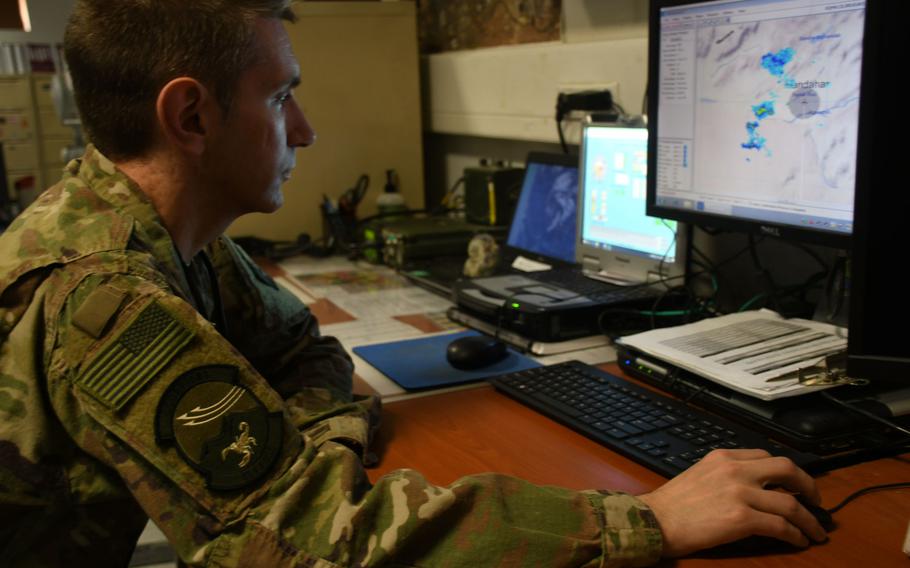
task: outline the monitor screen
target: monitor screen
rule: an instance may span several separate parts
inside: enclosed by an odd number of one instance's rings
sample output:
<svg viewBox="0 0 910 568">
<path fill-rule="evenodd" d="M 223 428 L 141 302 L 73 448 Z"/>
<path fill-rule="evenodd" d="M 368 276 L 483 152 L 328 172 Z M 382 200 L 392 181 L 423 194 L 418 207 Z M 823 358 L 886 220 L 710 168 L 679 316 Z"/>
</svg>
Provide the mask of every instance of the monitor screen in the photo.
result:
<svg viewBox="0 0 910 568">
<path fill-rule="evenodd" d="M 575 239 L 577 219 L 578 158 L 571 156 L 531 153 L 528 157 L 522 187 L 507 239 L 507 244 L 511 247 L 545 260 L 557 260 L 568 263 L 575 263 Z"/>
<path fill-rule="evenodd" d="M 584 210 L 581 223 L 581 240 L 586 245 L 613 250 L 619 250 L 656 259 L 664 258 L 668 262 L 675 262 L 676 252 L 674 245 L 676 222 L 645 216 L 647 168 L 647 129 L 591 125 L 586 127 L 584 137 L 582 202 Z"/>
<path fill-rule="evenodd" d="M 719 0 L 704 2 L 658 0 L 652 4 L 649 62 L 649 126 L 651 133 L 648 211 L 652 214 L 715 227 L 758 232 L 846 248 L 852 232 L 865 2 L 818 0 Z"/>
<path fill-rule="evenodd" d="M 578 231 L 577 254 L 586 272 L 598 272 L 607 279 L 619 283 L 642 283 L 671 275 L 680 275 L 683 271 L 680 249 L 681 240 L 676 222 L 648 216 L 646 212 L 646 191 L 648 172 L 648 132 L 645 126 L 628 126 L 623 123 L 603 124 L 590 123 L 583 126 L 580 165 L 581 183 L 579 195 L 580 211 Z"/>
</svg>

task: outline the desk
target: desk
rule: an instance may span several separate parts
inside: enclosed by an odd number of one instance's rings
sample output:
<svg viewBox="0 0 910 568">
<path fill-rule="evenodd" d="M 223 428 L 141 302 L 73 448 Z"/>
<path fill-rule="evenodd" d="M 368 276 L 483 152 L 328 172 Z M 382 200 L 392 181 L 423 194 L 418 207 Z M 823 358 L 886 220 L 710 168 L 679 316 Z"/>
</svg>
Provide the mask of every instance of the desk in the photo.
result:
<svg viewBox="0 0 910 568">
<path fill-rule="evenodd" d="M 373 482 L 384 474 L 398 468 L 412 468 L 421 472 L 433 483 L 446 485 L 465 475 L 494 471 L 515 475 L 538 484 L 560 485 L 576 489 L 607 488 L 638 494 L 652 490 L 664 482 L 665 478 L 613 452 L 499 393 L 489 386 L 384 404 L 383 421 L 377 445 L 381 458 L 379 466 L 368 473 Z M 733 550 L 718 558 L 709 553 L 677 561 L 679 566 L 738 567 L 742 566 L 909 567 L 910 561 L 901 551 L 904 534 L 910 519 L 910 489 L 872 493 L 858 498 L 834 515 L 838 526 L 827 543 L 802 551 L 783 550 L 759 556 L 735 557 L 739 550 Z M 883 459 L 829 472 L 816 478 L 826 507 L 833 506 L 853 492 L 866 486 L 910 480 L 910 459 L 909 455 Z M 614 363 L 602 367 L 615 374 L 622 374 Z"/>
<path fill-rule="evenodd" d="M 277 264 L 259 261 L 278 282 L 307 305 L 318 319 L 323 334 L 337 337 L 351 355 L 355 366 L 355 384 L 366 387 L 387 401 L 423 396 L 425 392 L 406 391 L 353 352 L 354 347 L 414 338 L 432 333 L 445 334 L 465 329 L 446 318 L 446 310 L 453 305 L 450 300 L 416 286 L 390 268 L 361 261 L 355 262 L 339 257 L 317 259 L 302 257 Z M 615 350 L 609 345 L 604 344 L 587 349 L 532 358 L 543 364 L 551 364 L 570 359 L 577 359 L 593 364 L 616 359 Z M 451 390 L 474 388 L 474 384 L 463 384 L 445 388 Z"/>
<path fill-rule="evenodd" d="M 446 485 L 465 475 L 494 471 L 514 475 L 538 484 L 560 485 L 576 489 L 607 488 L 638 494 L 652 490 L 666 481 L 663 477 L 613 452 L 501 394 L 486 385 L 468 390 L 457 390 L 386 403 L 376 449 L 381 458 L 379 466 L 368 471 L 371 481 L 398 468 L 413 468 L 423 473 L 433 483 Z M 831 533 L 829 542 L 801 552 L 782 548 L 775 552 L 745 557 L 740 549 L 727 550 L 720 558 L 715 551 L 677 561 L 680 566 L 866 566 L 870 567 L 910 566 L 910 561 L 900 550 L 910 515 L 910 489 L 869 494 L 856 500 L 834 515 L 839 527 Z M 831 507 L 856 490 L 868 486 L 910 480 L 910 454 L 900 457 L 883 459 L 830 472 L 817 478 L 825 506 Z M 374 392 L 368 383 L 358 382 L 355 390 L 362 393 Z M 602 366 L 615 374 L 621 374 L 615 363 Z M 314 313 L 327 307 L 316 305 Z M 330 311 L 316 315 L 332 317 Z"/>
</svg>

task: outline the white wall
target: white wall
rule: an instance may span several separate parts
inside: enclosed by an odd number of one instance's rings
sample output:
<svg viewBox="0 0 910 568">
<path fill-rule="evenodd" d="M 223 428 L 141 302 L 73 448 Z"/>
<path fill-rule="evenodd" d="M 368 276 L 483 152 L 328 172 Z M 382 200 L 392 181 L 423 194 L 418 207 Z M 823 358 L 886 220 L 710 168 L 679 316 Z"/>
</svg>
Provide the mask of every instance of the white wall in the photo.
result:
<svg viewBox="0 0 910 568">
<path fill-rule="evenodd" d="M 428 97 L 430 130 L 439 133 L 494 137 L 507 139 L 558 142 L 554 117 L 556 100 L 559 93 L 595 89 L 609 89 L 616 100 L 631 113 L 639 113 L 646 83 L 647 45 L 645 37 L 576 43 L 550 42 L 439 54 L 428 56 Z"/>
<path fill-rule="evenodd" d="M 562 41 L 461 51 L 431 55 L 423 59 L 423 93 L 426 131 L 427 205 L 433 206 L 461 175 L 465 167 L 476 165 L 480 158 L 520 162 L 529 151 L 560 151 L 554 114 L 557 94 L 562 90 L 570 91 L 591 88 L 609 88 L 618 102 L 630 113 L 640 113 L 647 80 L 647 40 L 648 0 L 563 0 Z M 579 129 L 570 123 L 565 128 L 567 142 L 577 141 Z"/>
<path fill-rule="evenodd" d="M 425 58 L 425 103 L 429 130 L 435 133 L 554 143 L 558 141 L 554 119 L 554 108 L 557 95 L 561 92 L 608 88 L 618 102 L 630 113 L 640 113 L 647 79 L 647 0 L 566 0 L 563 4 L 563 41 L 457 51 L 431 55 Z"/>
</svg>

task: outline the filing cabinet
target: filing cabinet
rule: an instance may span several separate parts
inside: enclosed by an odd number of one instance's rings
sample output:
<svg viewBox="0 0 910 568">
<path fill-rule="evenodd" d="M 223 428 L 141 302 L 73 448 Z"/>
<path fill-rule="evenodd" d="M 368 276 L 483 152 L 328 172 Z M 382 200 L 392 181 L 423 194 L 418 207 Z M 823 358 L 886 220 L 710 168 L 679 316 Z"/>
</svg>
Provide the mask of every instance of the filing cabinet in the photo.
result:
<svg viewBox="0 0 910 568">
<path fill-rule="evenodd" d="M 0 76 L 0 142 L 3 148 L 10 198 L 23 208 L 42 191 L 60 179 L 63 166 L 62 149 L 74 142 L 74 135 L 71 128 L 63 125 L 57 116 L 51 95 L 52 73 L 32 73 L 32 74 Z"/>
</svg>

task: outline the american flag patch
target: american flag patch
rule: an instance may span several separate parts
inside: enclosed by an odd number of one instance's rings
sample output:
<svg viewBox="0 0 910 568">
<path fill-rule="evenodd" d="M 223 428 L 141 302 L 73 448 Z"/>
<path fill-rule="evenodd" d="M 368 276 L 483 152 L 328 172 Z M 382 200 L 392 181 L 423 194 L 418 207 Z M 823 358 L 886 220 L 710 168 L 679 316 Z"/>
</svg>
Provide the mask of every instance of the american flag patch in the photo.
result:
<svg viewBox="0 0 910 568">
<path fill-rule="evenodd" d="M 100 352 L 75 382 L 98 400 L 114 410 L 118 410 L 128 402 L 191 340 L 194 334 L 157 303 L 153 301 L 141 311 L 121 334 Z"/>
</svg>

